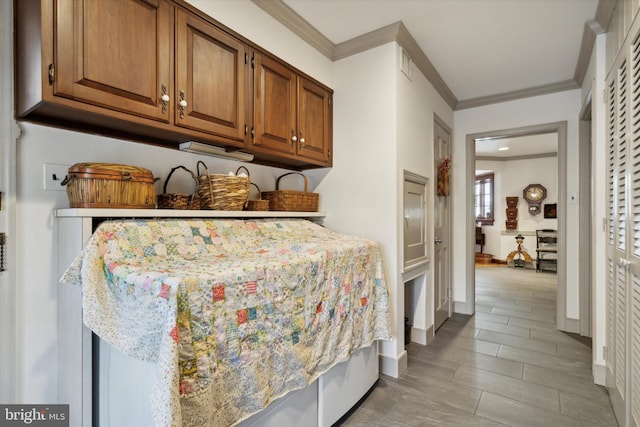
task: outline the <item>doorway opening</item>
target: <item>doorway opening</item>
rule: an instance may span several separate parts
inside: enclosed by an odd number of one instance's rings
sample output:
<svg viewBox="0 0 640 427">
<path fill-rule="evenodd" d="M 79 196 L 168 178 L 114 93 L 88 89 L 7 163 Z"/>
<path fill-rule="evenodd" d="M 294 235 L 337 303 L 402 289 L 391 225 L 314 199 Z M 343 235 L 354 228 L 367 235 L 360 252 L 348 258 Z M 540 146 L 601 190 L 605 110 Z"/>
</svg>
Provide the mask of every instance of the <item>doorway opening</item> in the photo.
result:
<svg viewBox="0 0 640 427">
<path fill-rule="evenodd" d="M 476 286 L 475 281 L 475 265 L 476 241 L 472 238 L 476 233 L 477 220 L 475 207 L 476 163 L 478 159 L 482 160 L 482 156 L 476 153 L 476 144 L 480 141 L 493 141 L 498 144 L 513 139 L 548 136 L 555 140 L 557 149 L 557 163 L 555 167 L 557 175 L 555 231 L 557 230 L 557 305 L 556 310 L 557 328 L 561 330 L 567 330 L 566 303 L 567 294 L 566 279 L 566 242 L 567 158 L 567 122 L 562 122 L 553 123 L 510 129 L 493 131 L 467 135 L 467 194 L 471 195 L 468 200 L 467 249 L 467 273 L 466 300 L 469 306 L 464 308 L 470 313 L 475 313 Z M 529 222 L 530 210 L 530 205 L 523 200 L 523 189 L 529 184 L 536 184 L 540 181 L 529 175 L 524 185 L 516 184 L 523 188 L 514 188 L 509 191 L 515 194 L 505 194 L 500 196 L 519 196 L 518 210 L 522 219 Z M 512 230 L 507 233 L 505 215 L 501 211 L 502 219 L 497 219 L 501 216 L 496 214 L 495 228 L 500 230 L 499 239 L 503 241 L 506 249 L 508 240 L 513 240 L 511 250 L 516 249 L 516 240 L 518 228 L 516 227 L 514 236 Z M 496 200 L 495 211 L 506 209 L 506 203 Z M 523 236 L 526 242 L 536 242 L 535 229 L 529 241 Z M 505 249 L 500 249 L 500 257 L 506 257 Z M 531 228 L 533 223 L 528 223 L 526 227 Z M 541 205 L 539 209 L 545 209 Z"/>
</svg>

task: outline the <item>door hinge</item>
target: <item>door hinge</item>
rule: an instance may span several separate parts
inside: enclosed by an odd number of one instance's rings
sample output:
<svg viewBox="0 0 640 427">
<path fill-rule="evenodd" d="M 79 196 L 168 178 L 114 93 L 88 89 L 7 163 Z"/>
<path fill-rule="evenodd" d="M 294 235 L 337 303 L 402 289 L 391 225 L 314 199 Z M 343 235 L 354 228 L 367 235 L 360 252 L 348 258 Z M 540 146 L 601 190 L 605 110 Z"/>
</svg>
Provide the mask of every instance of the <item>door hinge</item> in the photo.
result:
<svg viewBox="0 0 640 427">
<path fill-rule="evenodd" d="M 53 84 L 55 80 L 55 68 L 54 64 L 50 64 L 48 70 L 48 78 L 49 84 Z"/>
<path fill-rule="evenodd" d="M 607 346 L 603 346 L 602 349 L 602 356 L 605 361 L 609 360 L 608 359 L 609 354 L 608 353 L 608 348 Z"/>
<path fill-rule="evenodd" d="M 609 100 L 609 91 L 606 87 L 604 90 L 603 88 L 603 102 L 606 104 L 608 104 Z"/>
<path fill-rule="evenodd" d="M 6 271 L 6 235 L 3 231 L 0 234 L 0 272 Z"/>
<path fill-rule="evenodd" d="M 450 299 L 452 298 L 452 290 L 449 286 L 449 288 L 447 288 L 447 298 Z"/>
</svg>

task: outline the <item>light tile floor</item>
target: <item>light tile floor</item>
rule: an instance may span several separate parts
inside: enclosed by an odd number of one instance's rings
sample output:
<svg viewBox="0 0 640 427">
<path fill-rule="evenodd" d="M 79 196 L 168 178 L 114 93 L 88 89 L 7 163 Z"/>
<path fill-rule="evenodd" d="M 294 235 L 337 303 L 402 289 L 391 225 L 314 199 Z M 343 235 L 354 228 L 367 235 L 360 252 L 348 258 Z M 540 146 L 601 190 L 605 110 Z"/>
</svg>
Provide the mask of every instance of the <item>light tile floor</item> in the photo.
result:
<svg viewBox="0 0 640 427">
<path fill-rule="evenodd" d="M 504 266 L 477 266 L 476 271 L 476 312 L 474 316 L 454 315 L 438 330 L 434 339 L 425 346 L 412 343 L 408 345 L 408 369 L 397 379 L 383 375 L 369 396 L 342 425 L 347 426 L 562 426 L 618 426 L 605 388 L 593 384 L 591 369 L 591 343 L 589 339 L 557 331 L 555 327 L 556 274 L 509 268 Z"/>
</svg>

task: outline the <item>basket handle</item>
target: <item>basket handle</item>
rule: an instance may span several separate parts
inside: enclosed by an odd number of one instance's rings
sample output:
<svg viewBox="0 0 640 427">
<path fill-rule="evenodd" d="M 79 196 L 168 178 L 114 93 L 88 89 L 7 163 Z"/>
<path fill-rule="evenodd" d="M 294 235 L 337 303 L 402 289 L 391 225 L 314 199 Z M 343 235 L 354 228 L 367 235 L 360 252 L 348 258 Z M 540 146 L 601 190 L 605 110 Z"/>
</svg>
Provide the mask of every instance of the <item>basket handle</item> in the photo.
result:
<svg viewBox="0 0 640 427">
<path fill-rule="evenodd" d="M 246 171 L 247 177 L 250 177 L 250 173 L 248 169 L 244 166 L 239 166 L 235 173 L 236 177 L 237 176 L 239 171 L 242 169 L 244 169 Z"/>
<path fill-rule="evenodd" d="M 260 189 L 257 184 L 256 184 L 252 182 L 251 181 L 250 186 L 254 186 L 257 189 L 258 193 L 258 200 L 262 200 L 261 195 L 262 194 Z"/>
<path fill-rule="evenodd" d="M 182 169 L 186 171 L 191 175 L 194 180 L 196 184 L 196 192 L 197 190 L 197 179 L 195 175 L 192 171 L 185 167 L 181 165 L 172 168 L 165 181 L 163 188 L 163 193 L 167 194 L 167 186 L 170 179 L 175 170 L 180 169 Z"/>
<path fill-rule="evenodd" d="M 207 180 L 211 197 L 211 204 L 213 204 L 214 194 L 212 185 L 212 181 L 210 178 L 208 169 L 206 165 L 203 161 L 202 162 L 201 160 L 197 162 L 197 174 L 199 179 L 200 175 L 201 177 L 199 168 L 201 163 L 203 165 L 206 171 L 206 180 Z M 213 206 L 209 206 L 210 209 Z"/>
<path fill-rule="evenodd" d="M 297 174 L 297 175 L 301 175 L 304 179 L 304 192 L 307 192 L 308 183 L 307 178 L 305 175 L 299 172 L 290 172 L 285 174 L 284 174 L 277 178 L 276 183 L 276 190 L 279 190 L 279 185 L 280 179 L 288 175 Z"/>
<path fill-rule="evenodd" d="M 206 165 L 203 161 L 199 160 L 197 163 L 197 176 L 199 177 L 201 176 L 200 171 L 200 164 L 202 164 L 205 170 L 207 175 L 209 175 L 209 171 Z"/>
</svg>

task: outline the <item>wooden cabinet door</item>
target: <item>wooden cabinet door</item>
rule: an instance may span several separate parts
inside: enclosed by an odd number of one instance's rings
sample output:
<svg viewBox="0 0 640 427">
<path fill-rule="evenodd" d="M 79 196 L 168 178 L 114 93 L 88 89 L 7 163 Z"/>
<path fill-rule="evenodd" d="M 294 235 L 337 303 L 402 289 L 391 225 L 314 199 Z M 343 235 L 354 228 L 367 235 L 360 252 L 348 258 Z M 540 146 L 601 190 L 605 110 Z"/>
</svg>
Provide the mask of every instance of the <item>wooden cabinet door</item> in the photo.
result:
<svg viewBox="0 0 640 427">
<path fill-rule="evenodd" d="M 330 156 L 332 137 L 331 93 L 326 90 L 319 85 L 303 77 L 299 77 L 298 84 L 298 156 L 313 160 L 330 165 Z"/>
<path fill-rule="evenodd" d="M 246 45 L 203 20 L 178 9 L 176 17 L 176 88 L 175 121 L 176 125 L 226 137 L 244 145 L 247 122 L 249 71 L 247 49 Z M 185 106 L 180 107 L 181 101 Z"/>
<path fill-rule="evenodd" d="M 255 134 L 253 142 L 254 146 L 263 147 L 277 152 L 295 154 L 297 137 L 296 114 L 296 74 L 293 70 L 270 58 L 256 53 L 254 61 L 254 118 Z"/>
<path fill-rule="evenodd" d="M 57 0 L 54 32 L 55 68 L 54 95 L 166 122 L 170 119 L 169 105 L 162 102 L 162 94 L 170 92 L 172 73 L 173 31 L 173 6 L 163 0 L 129 0 L 107 1 Z"/>
</svg>

